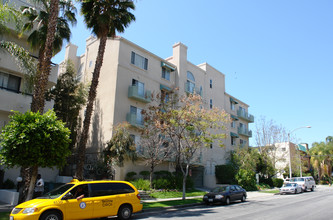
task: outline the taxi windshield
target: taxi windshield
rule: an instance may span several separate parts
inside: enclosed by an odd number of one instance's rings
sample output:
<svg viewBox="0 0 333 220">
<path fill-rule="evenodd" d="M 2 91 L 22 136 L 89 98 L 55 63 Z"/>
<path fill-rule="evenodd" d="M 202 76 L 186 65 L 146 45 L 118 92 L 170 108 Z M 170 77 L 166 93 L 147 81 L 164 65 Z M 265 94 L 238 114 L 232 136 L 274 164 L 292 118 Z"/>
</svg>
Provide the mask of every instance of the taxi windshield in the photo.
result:
<svg viewBox="0 0 333 220">
<path fill-rule="evenodd" d="M 63 185 L 43 195 L 42 197 L 47 198 L 53 199 L 57 198 L 67 191 L 69 189 L 73 187 L 75 185 L 73 184 L 67 184 Z"/>
</svg>

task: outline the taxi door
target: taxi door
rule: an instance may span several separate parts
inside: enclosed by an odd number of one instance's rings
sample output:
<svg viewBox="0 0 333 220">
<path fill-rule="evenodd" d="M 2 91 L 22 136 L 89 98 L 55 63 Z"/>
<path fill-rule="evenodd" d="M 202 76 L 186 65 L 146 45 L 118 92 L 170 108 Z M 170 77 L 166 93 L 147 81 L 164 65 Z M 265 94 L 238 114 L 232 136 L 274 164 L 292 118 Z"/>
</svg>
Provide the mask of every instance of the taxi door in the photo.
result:
<svg viewBox="0 0 333 220">
<path fill-rule="evenodd" d="M 75 194 L 75 192 L 77 187 L 72 190 L 71 189 L 70 195 L 72 198 L 68 197 L 68 199 L 63 200 L 64 214 L 64 219 L 73 220 L 80 220 L 92 218 L 94 206 L 93 202 L 94 198 L 90 197 L 87 185 L 79 185 L 85 187 L 86 187 L 85 193 L 83 198 L 79 199 L 78 200 Z"/>
<path fill-rule="evenodd" d="M 110 216 L 117 215 L 118 209 L 119 200 L 121 196 L 122 195 L 114 195 L 113 188 L 111 183 L 96 183 L 92 184 L 89 184 L 90 189 L 92 198 L 94 198 L 93 205 L 94 205 L 93 218 L 105 217 Z"/>
</svg>

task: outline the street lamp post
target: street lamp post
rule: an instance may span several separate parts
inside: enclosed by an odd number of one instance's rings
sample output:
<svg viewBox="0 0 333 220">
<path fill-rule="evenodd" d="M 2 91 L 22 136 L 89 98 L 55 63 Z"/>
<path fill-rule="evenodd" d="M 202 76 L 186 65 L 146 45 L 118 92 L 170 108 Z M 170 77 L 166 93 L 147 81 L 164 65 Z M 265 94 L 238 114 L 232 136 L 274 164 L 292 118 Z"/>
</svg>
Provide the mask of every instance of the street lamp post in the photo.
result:
<svg viewBox="0 0 333 220">
<path fill-rule="evenodd" d="M 299 129 L 306 128 L 311 128 L 311 126 L 302 126 L 304 127 L 300 127 L 295 129 L 288 133 L 288 139 L 289 155 L 289 175 L 290 179 L 292 178 L 292 174 L 291 161 L 291 152 L 290 137 L 291 133 L 292 133 L 297 130 Z"/>
</svg>

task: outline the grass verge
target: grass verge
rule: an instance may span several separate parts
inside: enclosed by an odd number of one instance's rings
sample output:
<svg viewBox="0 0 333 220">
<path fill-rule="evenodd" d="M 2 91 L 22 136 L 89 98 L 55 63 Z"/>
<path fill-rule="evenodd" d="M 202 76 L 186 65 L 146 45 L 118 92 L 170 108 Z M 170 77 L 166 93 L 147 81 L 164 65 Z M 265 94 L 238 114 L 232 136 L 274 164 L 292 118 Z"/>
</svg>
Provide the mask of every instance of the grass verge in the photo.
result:
<svg viewBox="0 0 333 220">
<path fill-rule="evenodd" d="M 155 202 L 143 203 L 143 209 L 155 208 L 168 207 L 180 205 L 191 204 L 200 203 L 202 202 L 202 198 L 195 198 L 195 199 L 177 200 L 165 201 Z"/>
<path fill-rule="evenodd" d="M 158 198 L 162 199 L 167 198 L 181 198 L 182 196 L 182 192 L 176 191 L 156 191 L 149 194 L 149 195 L 154 198 Z M 186 193 L 186 197 L 201 196 L 205 195 L 206 193 L 207 192 L 197 190 L 193 190 L 191 191 L 187 191 Z"/>
<path fill-rule="evenodd" d="M 10 212 L 0 212 L 0 220 L 8 220 L 9 218 Z"/>
<path fill-rule="evenodd" d="M 265 190 L 261 191 L 258 192 L 262 193 L 271 193 L 276 194 L 274 193 L 279 193 L 279 190 Z"/>
</svg>

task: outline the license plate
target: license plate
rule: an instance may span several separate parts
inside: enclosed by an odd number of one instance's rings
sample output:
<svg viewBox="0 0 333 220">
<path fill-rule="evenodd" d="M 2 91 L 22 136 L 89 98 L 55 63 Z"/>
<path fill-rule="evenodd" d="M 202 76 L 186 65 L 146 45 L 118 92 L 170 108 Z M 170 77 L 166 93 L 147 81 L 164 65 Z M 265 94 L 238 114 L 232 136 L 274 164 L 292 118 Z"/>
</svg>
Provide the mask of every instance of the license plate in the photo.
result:
<svg viewBox="0 0 333 220">
<path fill-rule="evenodd" d="M 213 199 L 210 199 L 207 201 L 212 202 L 213 202 Z"/>
</svg>

